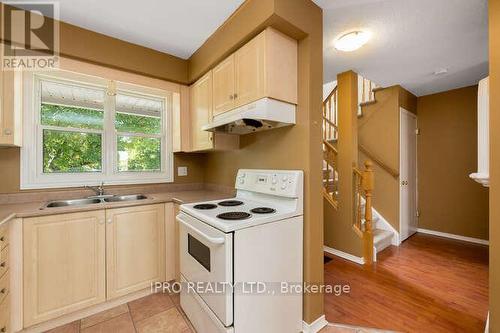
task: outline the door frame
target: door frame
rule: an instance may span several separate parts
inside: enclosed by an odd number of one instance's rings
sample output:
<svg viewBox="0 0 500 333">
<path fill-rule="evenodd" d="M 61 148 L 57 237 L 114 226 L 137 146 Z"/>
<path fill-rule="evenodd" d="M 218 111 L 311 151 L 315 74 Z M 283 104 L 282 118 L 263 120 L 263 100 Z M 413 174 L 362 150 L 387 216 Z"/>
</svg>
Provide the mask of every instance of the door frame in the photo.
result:
<svg viewBox="0 0 500 333">
<path fill-rule="evenodd" d="M 418 119 L 417 115 L 409 111 L 402 107 L 400 107 L 399 118 L 399 163 L 400 175 L 402 168 L 402 153 L 401 155 L 402 147 L 402 125 L 401 127 L 402 119 L 402 115 L 405 114 L 415 119 L 415 124 L 416 126 L 415 131 L 418 129 Z M 415 205 L 415 217 L 418 230 L 419 221 L 418 216 L 418 160 L 418 141 L 416 137 L 415 142 Z M 399 226 L 400 242 L 402 242 L 410 237 L 411 235 L 403 239 L 401 231 L 402 231 L 403 220 L 402 217 L 402 207 L 401 200 L 402 196 L 401 194 L 402 190 L 401 181 L 401 175 L 398 180 L 399 192 Z M 414 135 L 417 136 L 417 131 Z"/>
</svg>

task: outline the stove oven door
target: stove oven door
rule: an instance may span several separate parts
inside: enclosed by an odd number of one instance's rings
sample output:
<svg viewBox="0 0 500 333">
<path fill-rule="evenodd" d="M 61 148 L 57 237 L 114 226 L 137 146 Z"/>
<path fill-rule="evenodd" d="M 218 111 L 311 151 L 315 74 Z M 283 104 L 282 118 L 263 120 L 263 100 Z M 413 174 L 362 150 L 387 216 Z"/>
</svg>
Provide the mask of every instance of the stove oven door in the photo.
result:
<svg viewBox="0 0 500 333">
<path fill-rule="evenodd" d="M 225 326 L 230 326 L 233 322 L 233 294 L 231 289 L 233 281 L 233 234 L 222 232 L 181 211 L 176 217 L 180 227 L 179 245 L 180 247 L 180 267 L 181 273 L 191 286 L 197 290 L 189 289 L 188 292 L 196 292 Z"/>
</svg>

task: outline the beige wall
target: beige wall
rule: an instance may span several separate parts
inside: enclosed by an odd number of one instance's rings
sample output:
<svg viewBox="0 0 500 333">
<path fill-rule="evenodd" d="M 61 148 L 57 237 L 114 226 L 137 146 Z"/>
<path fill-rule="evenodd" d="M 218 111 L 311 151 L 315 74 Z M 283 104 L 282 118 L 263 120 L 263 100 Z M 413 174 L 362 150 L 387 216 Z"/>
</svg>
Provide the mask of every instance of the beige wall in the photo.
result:
<svg viewBox="0 0 500 333">
<path fill-rule="evenodd" d="M 500 0 L 489 0 L 489 50 L 490 72 L 490 191 L 489 195 L 490 209 L 489 221 L 490 257 L 490 273 L 489 277 L 490 283 L 490 333 L 500 333 L 500 204 L 500 100 L 500 56 Z"/>
<path fill-rule="evenodd" d="M 212 153 L 208 154 L 205 177 L 206 182 L 233 186 L 237 168 L 303 169 L 305 177 L 304 230 L 304 281 L 315 283 L 323 283 L 323 201 L 321 195 L 321 129 L 320 125 L 322 94 L 322 10 L 311 1 L 307 0 L 248 0 L 239 9 L 190 59 L 190 79 L 193 80 L 215 65 L 217 61 L 269 25 L 299 40 L 298 47 L 299 77 L 297 118 L 295 126 L 241 136 L 241 149 L 237 151 Z M 310 323 L 323 314 L 323 295 L 317 294 L 304 296 L 304 320 Z"/>
<path fill-rule="evenodd" d="M 442 232 L 483 239 L 488 239 L 488 189 L 483 187 L 469 178 L 469 174 L 477 171 L 477 85 L 418 98 L 418 123 L 421 133 L 418 137 L 418 179 L 419 207 L 420 212 L 419 227 Z"/>
</svg>

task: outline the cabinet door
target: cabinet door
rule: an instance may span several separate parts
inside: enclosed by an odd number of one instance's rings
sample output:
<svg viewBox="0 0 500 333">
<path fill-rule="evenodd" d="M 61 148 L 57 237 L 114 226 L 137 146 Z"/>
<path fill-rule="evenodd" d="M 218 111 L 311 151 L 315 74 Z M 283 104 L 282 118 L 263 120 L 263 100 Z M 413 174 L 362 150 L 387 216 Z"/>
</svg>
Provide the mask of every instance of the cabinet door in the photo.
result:
<svg viewBox="0 0 500 333">
<path fill-rule="evenodd" d="M 24 250 L 24 323 L 25 327 L 51 319 L 105 301 L 105 215 L 104 210 L 96 211 L 27 218 L 23 220 Z"/>
<path fill-rule="evenodd" d="M 0 146 L 21 146 L 22 132 L 22 120 L 21 116 L 22 110 L 22 72 L 9 70 L 9 71 L 0 70 Z M 3 44 L 0 42 L 0 60 L 3 64 Z"/>
<path fill-rule="evenodd" d="M 191 134 L 191 143 L 192 141 L 191 149 L 192 151 L 205 150 L 213 148 L 213 133 L 205 131 L 201 129 L 202 126 L 208 124 L 212 118 L 212 73 L 211 71 L 191 86 Z"/>
<path fill-rule="evenodd" d="M 165 276 L 165 213 L 163 204 L 110 209 L 106 211 L 106 219 L 107 289 L 107 299 L 113 299 L 149 287 L 152 282 L 164 282 Z"/>
<path fill-rule="evenodd" d="M 231 55 L 213 69 L 213 114 L 214 116 L 227 111 L 234 107 L 234 94 L 235 90 L 234 79 L 234 55 Z"/>
<path fill-rule="evenodd" d="M 235 107 L 247 104 L 264 96 L 264 68 L 265 44 L 264 35 L 261 34 L 245 45 L 235 53 Z"/>
</svg>

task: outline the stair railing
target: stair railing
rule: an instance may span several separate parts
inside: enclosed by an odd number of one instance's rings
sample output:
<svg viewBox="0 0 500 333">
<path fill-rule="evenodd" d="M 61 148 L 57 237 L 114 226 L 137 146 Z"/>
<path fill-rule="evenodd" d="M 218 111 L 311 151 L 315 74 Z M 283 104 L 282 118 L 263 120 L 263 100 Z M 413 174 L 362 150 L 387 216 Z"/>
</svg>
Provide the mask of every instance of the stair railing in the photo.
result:
<svg viewBox="0 0 500 333">
<path fill-rule="evenodd" d="M 358 145 L 359 150 L 371 160 L 374 162 L 381 168 L 388 173 L 394 178 L 399 178 L 399 171 L 396 170 L 391 167 L 387 164 L 380 158 L 378 157 L 362 144 Z"/>
<path fill-rule="evenodd" d="M 323 195 L 336 210 L 338 207 L 338 183 L 337 160 L 338 153 L 337 149 L 338 131 L 337 92 L 337 88 L 336 86 L 324 101 L 323 104 L 323 120 L 322 124 L 323 134 L 322 142 L 323 150 Z"/>
<path fill-rule="evenodd" d="M 373 227 L 372 223 L 373 219 L 372 214 L 372 195 L 374 188 L 374 183 L 373 162 L 368 160 L 364 163 L 365 167 L 363 171 L 354 166 L 353 169 L 354 202 L 353 209 L 353 229 L 363 240 L 363 255 L 365 264 L 370 266 L 373 262 L 373 257 L 374 253 L 373 248 Z M 365 200 L 364 210 L 363 211 L 362 198 L 363 196 Z"/>
</svg>

